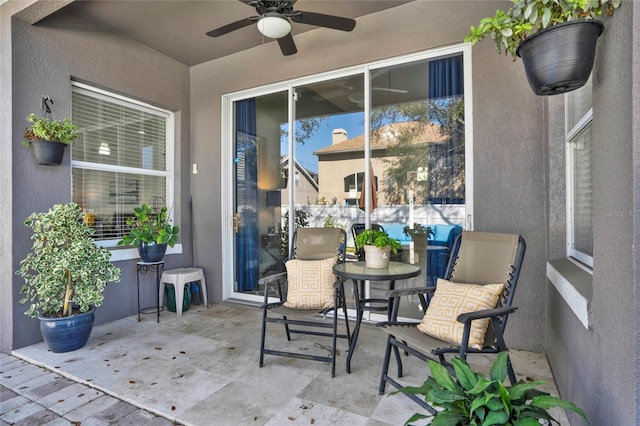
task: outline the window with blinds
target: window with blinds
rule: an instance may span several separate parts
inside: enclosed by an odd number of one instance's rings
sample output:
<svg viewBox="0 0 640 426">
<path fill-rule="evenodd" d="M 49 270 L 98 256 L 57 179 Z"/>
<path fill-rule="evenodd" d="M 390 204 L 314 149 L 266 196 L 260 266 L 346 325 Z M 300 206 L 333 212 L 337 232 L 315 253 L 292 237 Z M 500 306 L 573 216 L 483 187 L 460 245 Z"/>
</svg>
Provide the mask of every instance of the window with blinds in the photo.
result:
<svg viewBox="0 0 640 426">
<path fill-rule="evenodd" d="M 94 239 L 103 241 L 106 246 L 114 245 L 128 230 L 126 220 L 133 215 L 133 208 L 145 203 L 157 210 L 166 205 L 171 211 L 173 188 L 172 162 L 173 158 L 173 114 L 145 104 L 81 84 L 73 84 L 72 91 L 72 118 L 77 127 L 78 138 L 72 145 L 71 159 L 72 171 L 72 199 L 84 209 L 86 222 L 95 229 Z"/>
<path fill-rule="evenodd" d="M 593 267 L 593 228 L 592 224 L 593 206 L 592 159 L 592 100 L 591 79 L 583 88 L 565 94 L 566 124 L 567 174 L 567 256 L 577 260 L 589 267 Z"/>
</svg>

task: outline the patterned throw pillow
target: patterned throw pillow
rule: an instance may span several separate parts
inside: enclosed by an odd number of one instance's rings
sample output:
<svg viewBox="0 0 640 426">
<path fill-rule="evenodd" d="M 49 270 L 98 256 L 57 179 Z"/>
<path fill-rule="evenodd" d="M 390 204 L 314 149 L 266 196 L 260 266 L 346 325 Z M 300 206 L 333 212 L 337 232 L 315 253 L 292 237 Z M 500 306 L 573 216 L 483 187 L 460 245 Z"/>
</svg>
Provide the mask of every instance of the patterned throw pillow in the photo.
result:
<svg viewBox="0 0 640 426">
<path fill-rule="evenodd" d="M 317 260 L 305 260 L 295 259 L 289 260 L 286 264 L 288 283 L 288 288 L 287 299 L 283 306 L 295 309 L 326 309 L 334 306 L 334 285 L 335 279 L 332 270 L 337 260 L 335 256 L 327 259 Z"/>
<path fill-rule="evenodd" d="M 421 322 L 416 328 L 422 332 L 452 344 L 460 345 L 462 340 L 464 324 L 457 321 L 459 314 L 495 308 L 505 284 L 491 284 L 483 285 L 455 283 L 442 279 L 438 279 L 436 291 Z M 469 342 L 469 347 L 481 350 L 489 322 L 489 318 L 472 321 Z"/>
</svg>

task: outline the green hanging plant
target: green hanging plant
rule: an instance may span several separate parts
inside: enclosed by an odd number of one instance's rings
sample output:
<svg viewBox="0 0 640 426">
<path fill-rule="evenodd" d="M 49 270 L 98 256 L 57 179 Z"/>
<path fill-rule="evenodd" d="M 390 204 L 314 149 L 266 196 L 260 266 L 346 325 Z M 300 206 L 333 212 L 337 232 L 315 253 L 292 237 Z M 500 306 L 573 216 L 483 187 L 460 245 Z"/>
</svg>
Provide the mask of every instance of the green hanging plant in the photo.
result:
<svg viewBox="0 0 640 426">
<path fill-rule="evenodd" d="M 27 117 L 27 121 L 33 124 L 29 127 L 25 128 L 24 134 L 23 146 L 30 148 L 30 141 L 34 140 L 53 141 L 62 143 L 69 146 L 78 136 L 75 132 L 77 126 L 68 118 L 61 120 L 55 120 L 44 117 L 40 117 L 33 113 Z"/>
</svg>

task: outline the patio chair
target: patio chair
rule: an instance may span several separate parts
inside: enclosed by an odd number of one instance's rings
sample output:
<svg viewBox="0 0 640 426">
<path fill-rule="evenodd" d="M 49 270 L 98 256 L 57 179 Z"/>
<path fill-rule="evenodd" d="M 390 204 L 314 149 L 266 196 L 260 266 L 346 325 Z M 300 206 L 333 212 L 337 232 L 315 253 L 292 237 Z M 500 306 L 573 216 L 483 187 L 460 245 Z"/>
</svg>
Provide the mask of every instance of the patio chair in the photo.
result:
<svg viewBox="0 0 640 426">
<path fill-rule="evenodd" d="M 259 286 L 265 285 L 264 302 L 262 306 L 263 314 L 259 367 L 263 367 L 265 354 L 325 362 L 331 364 L 331 375 L 335 377 L 336 346 L 337 338 L 345 338 L 349 344 L 351 340 L 343 286 L 344 280 L 337 282 L 331 268 L 338 262 L 344 262 L 345 256 L 346 235 L 344 230 L 337 228 L 298 228 L 294 235 L 292 254 L 286 264 L 287 272 L 272 275 L 259 279 Z M 332 338 L 329 356 L 323 356 L 300 352 L 266 348 L 267 323 L 283 324 L 288 342 L 292 339 L 292 334 L 305 334 Z M 338 309 L 343 309 L 346 333 L 338 333 Z M 269 302 L 269 297 L 274 295 L 279 299 L 275 302 Z M 333 313 L 331 320 L 325 319 L 328 313 Z M 269 336 L 273 345 L 273 337 Z"/>
<path fill-rule="evenodd" d="M 390 321 L 377 324 L 388 336 L 379 389 L 379 394 L 383 394 L 387 383 L 398 389 L 404 388 L 397 380 L 389 375 L 389 365 L 392 348 L 397 362 L 397 378 L 403 377 L 402 361 L 399 350 L 425 361 L 431 359 L 443 365 L 453 374 L 453 368 L 446 356 L 457 356 L 465 360 L 469 354 L 496 353 L 509 350 L 503 337 L 509 314 L 517 309 L 512 304 L 526 246 L 524 239 L 520 235 L 464 231 L 455 242 L 444 279 L 439 279 L 436 287 L 389 290 L 386 295 L 392 299 L 393 306 Z M 401 298 L 417 294 L 425 316 L 420 322 L 398 321 L 398 314 Z M 405 394 L 433 414 L 436 410 L 415 395 Z M 508 376 L 512 384 L 517 382 L 510 360 L 507 361 Z"/>
</svg>

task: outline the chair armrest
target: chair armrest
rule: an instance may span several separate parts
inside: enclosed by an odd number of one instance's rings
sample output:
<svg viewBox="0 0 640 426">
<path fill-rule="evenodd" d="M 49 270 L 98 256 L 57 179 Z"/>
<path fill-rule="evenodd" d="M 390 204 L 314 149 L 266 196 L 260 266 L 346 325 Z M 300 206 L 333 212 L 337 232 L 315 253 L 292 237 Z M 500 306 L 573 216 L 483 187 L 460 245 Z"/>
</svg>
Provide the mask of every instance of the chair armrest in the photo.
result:
<svg viewBox="0 0 640 426">
<path fill-rule="evenodd" d="M 277 290 L 278 296 L 283 303 L 285 294 L 283 291 L 281 283 L 281 279 L 286 278 L 287 274 L 285 271 L 280 273 L 273 274 L 262 278 L 258 280 L 258 285 L 264 285 L 264 300 L 263 307 L 268 307 L 269 291 L 270 285 L 275 283 Z"/>
<path fill-rule="evenodd" d="M 282 273 L 278 273 L 270 275 L 269 275 L 260 279 L 259 278 L 258 284 L 260 285 L 265 284 L 265 285 L 278 280 L 283 277 L 284 277 L 288 274 L 285 272 L 280 272 Z"/>
<path fill-rule="evenodd" d="M 499 316 L 515 312 L 517 309 L 517 307 L 505 307 L 483 310 L 478 311 L 474 312 L 470 312 L 461 314 L 457 317 L 457 322 L 465 323 L 477 319 Z"/>
<path fill-rule="evenodd" d="M 412 288 L 408 288 L 389 290 L 385 293 L 385 297 L 389 298 L 390 297 L 395 297 L 411 295 L 415 294 L 428 293 L 434 293 L 437 287 L 414 287 Z"/>
<path fill-rule="evenodd" d="M 380 327 L 383 328 L 391 326 L 416 326 L 421 323 L 419 322 L 414 322 L 394 321 L 384 321 L 386 322 L 381 322 L 375 323 L 376 327 Z"/>
<path fill-rule="evenodd" d="M 339 288 L 344 284 L 347 279 L 345 278 L 339 278 L 334 284 L 334 288 Z"/>
<path fill-rule="evenodd" d="M 260 307 L 262 309 L 271 309 L 279 307 L 283 305 L 285 303 L 282 301 L 278 301 L 280 302 L 265 303 L 261 304 Z"/>
</svg>

